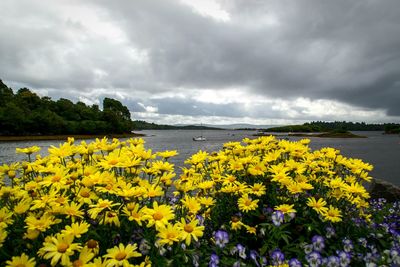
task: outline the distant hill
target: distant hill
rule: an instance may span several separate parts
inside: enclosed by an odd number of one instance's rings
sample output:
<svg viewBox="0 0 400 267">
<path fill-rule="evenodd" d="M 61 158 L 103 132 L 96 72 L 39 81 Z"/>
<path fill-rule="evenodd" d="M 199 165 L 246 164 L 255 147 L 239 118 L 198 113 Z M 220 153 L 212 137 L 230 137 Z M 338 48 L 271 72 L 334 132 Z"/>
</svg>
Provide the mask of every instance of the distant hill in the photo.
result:
<svg viewBox="0 0 400 267">
<path fill-rule="evenodd" d="M 277 125 L 262 125 L 250 124 L 242 123 L 239 123 L 235 124 L 202 124 L 203 127 L 204 126 L 214 128 L 224 129 L 239 130 L 254 130 L 265 129 L 276 126 Z M 174 126 L 188 126 L 183 124 L 182 124 L 178 124 Z M 201 125 L 196 124 L 196 126 L 201 126 Z"/>
<path fill-rule="evenodd" d="M 138 120 L 134 121 L 133 122 L 133 129 L 136 130 L 187 130 L 224 130 L 224 128 L 215 127 L 203 125 L 161 125 L 153 123 L 149 123 L 144 121 Z"/>
</svg>

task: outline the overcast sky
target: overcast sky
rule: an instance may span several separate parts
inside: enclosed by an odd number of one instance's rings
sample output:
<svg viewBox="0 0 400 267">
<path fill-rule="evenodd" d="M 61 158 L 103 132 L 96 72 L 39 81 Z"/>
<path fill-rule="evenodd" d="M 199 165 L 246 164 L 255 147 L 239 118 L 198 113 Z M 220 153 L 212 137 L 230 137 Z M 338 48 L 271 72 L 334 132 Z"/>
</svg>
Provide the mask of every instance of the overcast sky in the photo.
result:
<svg viewBox="0 0 400 267">
<path fill-rule="evenodd" d="M 103 97 L 111 97 L 119 100 L 131 110 L 132 118 L 158 123 L 203 123 L 224 124 L 231 123 L 274 124 L 301 123 L 314 120 L 338 120 L 376 122 L 400 122 L 400 0 L 310 0 L 298 1 L 274 0 L 157 0 L 116 1 L 102 0 L 0 0 L 0 78 L 15 91 L 22 87 L 28 87 L 42 96 L 50 96 L 55 100 L 62 97 L 91 104 L 101 104 Z"/>
</svg>

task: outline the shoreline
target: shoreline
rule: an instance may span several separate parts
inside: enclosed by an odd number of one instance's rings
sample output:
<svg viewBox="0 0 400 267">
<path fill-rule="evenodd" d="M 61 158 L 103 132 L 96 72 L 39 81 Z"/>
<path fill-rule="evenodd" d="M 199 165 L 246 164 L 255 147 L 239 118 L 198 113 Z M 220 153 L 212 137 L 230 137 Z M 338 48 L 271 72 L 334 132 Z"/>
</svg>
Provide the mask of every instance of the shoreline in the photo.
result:
<svg viewBox="0 0 400 267">
<path fill-rule="evenodd" d="M 119 138 L 138 137 L 145 136 L 145 134 L 133 133 L 126 133 L 124 134 L 109 134 L 105 135 L 99 134 L 82 134 L 60 135 L 34 135 L 12 136 L 0 136 L 0 142 L 26 141 L 38 141 L 44 140 L 42 141 L 53 140 L 67 140 L 69 136 L 75 139 L 93 139 L 98 138 L 100 139 L 104 137 L 111 138 Z"/>
</svg>

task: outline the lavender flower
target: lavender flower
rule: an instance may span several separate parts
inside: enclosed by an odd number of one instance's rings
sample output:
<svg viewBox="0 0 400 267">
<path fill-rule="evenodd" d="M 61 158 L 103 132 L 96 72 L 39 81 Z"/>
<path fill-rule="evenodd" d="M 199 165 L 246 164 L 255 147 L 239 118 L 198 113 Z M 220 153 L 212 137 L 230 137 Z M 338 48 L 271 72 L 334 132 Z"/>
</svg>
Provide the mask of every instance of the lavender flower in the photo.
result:
<svg viewBox="0 0 400 267">
<path fill-rule="evenodd" d="M 289 259 L 288 265 L 289 263 L 289 267 L 302 267 L 302 265 L 300 261 L 298 259 L 294 258 L 290 260 Z"/>
<path fill-rule="evenodd" d="M 229 241 L 229 236 L 227 232 L 223 230 L 218 230 L 218 231 L 214 233 L 214 238 L 217 246 L 220 246 L 218 247 L 223 248 Z"/>
<path fill-rule="evenodd" d="M 312 243 L 314 250 L 320 252 L 324 249 L 325 245 L 324 238 L 322 236 L 316 235 L 312 237 Z"/>
<path fill-rule="evenodd" d="M 344 247 L 344 251 L 346 252 L 350 252 L 352 251 L 354 247 L 352 241 L 346 237 L 347 238 L 344 238 L 342 242 L 343 242 Z"/>
<path fill-rule="evenodd" d="M 279 265 L 283 263 L 285 258 L 284 254 L 282 253 L 280 249 L 276 249 L 271 253 L 271 257 L 273 265 Z"/>
<path fill-rule="evenodd" d="M 283 224 L 284 218 L 284 214 L 280 211 L 276 211 L 274 212 L 273 212 L 272 216 L 271 216 L 273 224 L 276 226 L 280 226 L 281 224 L 282 222 Z"/>
<path fill-rule="evenodd" d="M 217 254 L 213 253 L 212 254 L 210 258 L 209 265 L 209 267 L 218 267 L 219 262 L 219 258 Z"/>
<path fill-rule="evenodd" d="M 328 227 L 330 226 L 326 227 L 326 236 L 327 238 L 331 238 L 331 237 L 335 236 L 336 232 L 335 234 L 335 231 L 333 227 Z"/>
<path fill-rule="evenodd" d="M 338 267 L 340 266 L 340 262 L 339 257 L 335 256 L 329 256 L 327 259 L 326 267 Z"/>
<path fill-rule="evenodd" d="M 240 244 L 237 244 L 236 247 L 240 258 L 241 257 L 242 259 L 246 259 L 247 255 L 246 257 L 246 254 L 245 250 L 246 248 Z"/>
<path fill-rule="evenodd" d="M 322 261 L 322 257 L 321 257 L 320 253 L 316 252 L 312 252 L 306 256 L 306 259 L 309 264 L 309 266 L 313 267 L 317 267 L 321 265 Z"/>
<path fill-rule="evenodd" d="M 258 255 L 257 251 L 253 250 L 250 250 L 249 255 L 250 259 L 252 259 L 256 265 L 258 267 L 260 267 L 260 265 L 257 258 L 260 256 Z"/>
<path fill-rule="evenodd" d="M 351 261 L 351 255 L 348 253 L 344 251 L 338 251 L 337 253 L 339 258 L 340 266 L 343 267 L 349 266 L 349 265 Z"/>
</svg>

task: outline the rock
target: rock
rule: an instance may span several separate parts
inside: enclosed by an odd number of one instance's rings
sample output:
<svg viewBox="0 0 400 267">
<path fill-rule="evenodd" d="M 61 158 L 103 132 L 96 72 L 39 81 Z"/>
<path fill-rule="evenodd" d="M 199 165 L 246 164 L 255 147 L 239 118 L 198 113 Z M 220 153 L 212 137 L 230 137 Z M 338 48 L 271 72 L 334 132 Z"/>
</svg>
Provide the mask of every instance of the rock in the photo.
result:
<svg viewBox="0 0 400 267">
<path fill-rule="evenodd" d="M 400 187 L 396 186 L 392 184 L 379 179 L 374 179 L 370 188 L 370 194 L 371 198 L 384 198 L 388 200 L 390 202 L 394 202 L 400 200 Z"/>
</svg>

